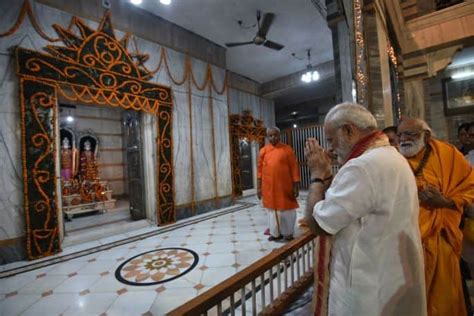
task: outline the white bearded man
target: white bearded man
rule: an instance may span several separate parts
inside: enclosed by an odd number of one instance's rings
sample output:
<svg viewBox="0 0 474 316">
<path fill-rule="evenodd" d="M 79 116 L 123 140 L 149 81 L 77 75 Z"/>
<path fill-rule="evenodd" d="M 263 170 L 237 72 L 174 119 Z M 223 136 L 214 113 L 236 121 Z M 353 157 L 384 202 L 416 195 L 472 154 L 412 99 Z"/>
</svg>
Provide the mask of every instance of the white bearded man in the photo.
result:
<svg viewBox="0 0 474 316">
<path fill-rule="evenodd" d="M 327 141 L 337 155 L 342 167 L 331 182 L 331 160 L 315 139 L 307 139 L 305 153 L 311 176 L 311 185 L 309 189 L 304 219 L 300 221 L 301 226 L 308 227 L 313 234 L 321 236 L 319 241 L 329 238 L 331 244 L 329 270 L 329 282 L 328 315 L 426 315 L 426 303 L 423 268 L 423 256 L 418 225 L 418 203 L 415 180 L 407 162 L 388 141 L 387 136 L 377 129 L 376 120 L 368 110 L 354 103 L 342 103 L 331 109 L 325 119 L 324 128 Z M 316 315 L 322 309 L 317 305 L 323 294 L 316 292 Z M 320 279 L 319 271 L 314 271 L 318 286 L 325 281 Z"/>
<path fill-rule="evenodd" d="M 400 152 L 405 156 L 411 167 L 416 178 L 420 205 L 419 224 L 424 253 L 426 287 L 428 308 L 428 315 L 466 315 L 466 303 L 464 299 L 459 262 L 461 253 L 463 233 L 459 227 L 463 213 L 463 208 L 474 201 L 474 172 L 469 163 L 455 147 L 447 143 L 434 139 L 430 128 L 424 120 L 407 118 L 401 122 L 398 130 L 400 141 Z"/>
</svg>

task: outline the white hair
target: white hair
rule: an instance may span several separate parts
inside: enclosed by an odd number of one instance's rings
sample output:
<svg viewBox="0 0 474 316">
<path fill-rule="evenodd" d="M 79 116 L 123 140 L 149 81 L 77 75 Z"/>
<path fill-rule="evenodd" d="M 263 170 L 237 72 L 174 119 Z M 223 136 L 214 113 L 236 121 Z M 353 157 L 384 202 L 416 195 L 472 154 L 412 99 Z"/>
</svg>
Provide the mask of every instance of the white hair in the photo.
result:
<svg viewBox="0 0 474 316">
<path fill-rule="evenodd" d="M 420 127 L 422 131 L 426 131 L 429 132 L 432 137 L 436 137 L 436 135 L 428 124 L 427 122 L 422 119 L 418 118 L 414 118 L 406 117 L 401 121 L 400 126 L 404 125 L 408 125 Z"/>
<path fill-rule="evenodd" d="M 420 124 L 420 127 L 421 125 L 423 131 L 427 131 L 431 133 L 433 136 L 433 132 L 429 125 L 428 126 L 427 122 L 421 119 L 417 118 L 416 118 L 413 120 Z"/>
<path fill-rule="evenodd" d="M 377 123 L 375 117 L 371 114 L 369 110 L 362 106 L 358 104 L 349 102 L 345 102 L 337 105 L 331 109 L 328 113 L 325 118 L 324 124 L 331 124 L 335 126 L 335 127 L 339 127 L 345 124 L 350 123 L 354 124 L 358 128 L 362 130 L 371 129 L 377 129 Z"/>
<path fill-rule="evenodd" d="M 280 129 L 278 127 L 275 126 L 267 128 L 266 132 L 267 132 L 268 135 L 268 132 L 273 131 L 278 131 L 276 132 L 280 133 Z"/>
</svg>

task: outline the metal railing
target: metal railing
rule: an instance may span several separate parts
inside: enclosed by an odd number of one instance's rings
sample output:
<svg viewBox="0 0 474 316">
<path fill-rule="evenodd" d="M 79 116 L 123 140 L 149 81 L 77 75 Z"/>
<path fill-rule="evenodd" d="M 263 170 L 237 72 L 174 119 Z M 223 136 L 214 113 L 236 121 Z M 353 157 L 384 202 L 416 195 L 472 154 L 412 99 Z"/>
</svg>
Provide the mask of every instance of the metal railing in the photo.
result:
<svg viewBox="0 0 474 316">
<path fill-rule="evenodd" d="M 310 234 L 305 234 L 299 238 L 272 252 L 243 270 L 190 301 L 167 314 L 173 316 L 188 315 L 279 315 L 312 284 L 313 280 L 314 249 L 315 245 L 314 236 Z"/>
</svg>

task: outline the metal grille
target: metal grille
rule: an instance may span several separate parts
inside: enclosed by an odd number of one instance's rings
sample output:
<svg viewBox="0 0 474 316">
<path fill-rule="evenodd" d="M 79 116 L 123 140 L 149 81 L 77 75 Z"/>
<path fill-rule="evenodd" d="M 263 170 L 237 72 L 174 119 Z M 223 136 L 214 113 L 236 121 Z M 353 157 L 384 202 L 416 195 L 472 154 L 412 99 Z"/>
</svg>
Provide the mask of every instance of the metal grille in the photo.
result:
<svg viewBox="0 0 474 316">
<path fill-rule="evenodd" d="M 305 189 L 309 187 L 310 183 L 310 174 L 309 169 L 306 164 L 304 156 L 304 149 L 305 143 L 307 139 L 312 137 L 317 139 L 322 147 L 326 149 L 328 148 L 324 135 L 324 131 L 322 126 L 313 126 L 315 127 L 300 128 L 291 130 L 292 146 L 298 161 L 300 169 L 300 187 Z"/>
<path fill-rule="evenodd" d="M 281 133 L 281 142 L 285 143 L 293 147 L 300 169 L 300 188 L 305 189 L 309 188 L 310 180 L 310 173 L 305 160 L 304 154 L 304 150 L 306 139 L 311 138 L 316 138 L 320 144 L 323 148 L 328 149 L 328 145 L 324 133 L 323 126 L 314 126 L 302 128 L 292 129 Z M 333 176 L 337 172 L 338 168 L 337 166 L 333 166 Z"/>
</svg>

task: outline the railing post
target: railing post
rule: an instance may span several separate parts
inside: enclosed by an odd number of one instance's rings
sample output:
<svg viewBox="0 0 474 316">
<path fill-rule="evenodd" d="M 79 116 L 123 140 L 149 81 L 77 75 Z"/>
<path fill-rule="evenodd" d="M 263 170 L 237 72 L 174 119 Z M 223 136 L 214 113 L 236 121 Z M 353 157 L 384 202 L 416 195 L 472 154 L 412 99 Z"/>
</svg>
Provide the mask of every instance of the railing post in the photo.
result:
<svg viewBox="0 0 474 316">
<path fill-rule="evenodd" d="M 318 259 L 311 256 L 314 252 L 314 237 L 308 233 L 276 250 L 229 278 L 181 306 L 169 312 L 169 316 L 198 315 L 236 315 L 235 310 L 240 307 L 242 316 L 247 314 L 246 304 L 252 304 L 251 314 L 256 315 L 260 312 L 267 315 L 281 314 L 292 300 L 296 299 L 311 283 L 313 276 L 311 267 L 313 262 Z M 261 307 L 257 301 L 257 290 L 261 290 Z M 266 282 L 270 282 L 269 297 L 266 292 Z M 252 301 L 247 302 L 246 294 L 252 295 Z M 285 282 L 283 291 L 281 282 Z M 288 275 L 291 271 L 291 282 Z M 260 288 L 257 287 L 260 279 Z M 269 301 L 267 306 L 267 297 Z M 250 285 L 247 289 L 246 285 Z"/>
<path fill-rule="evenodd" d="M 245 284 L 241 289 L 241 315 L 244 316 L 246 315 L 246 306 L 245 301 L 246 301 Z"/>
</svg>

